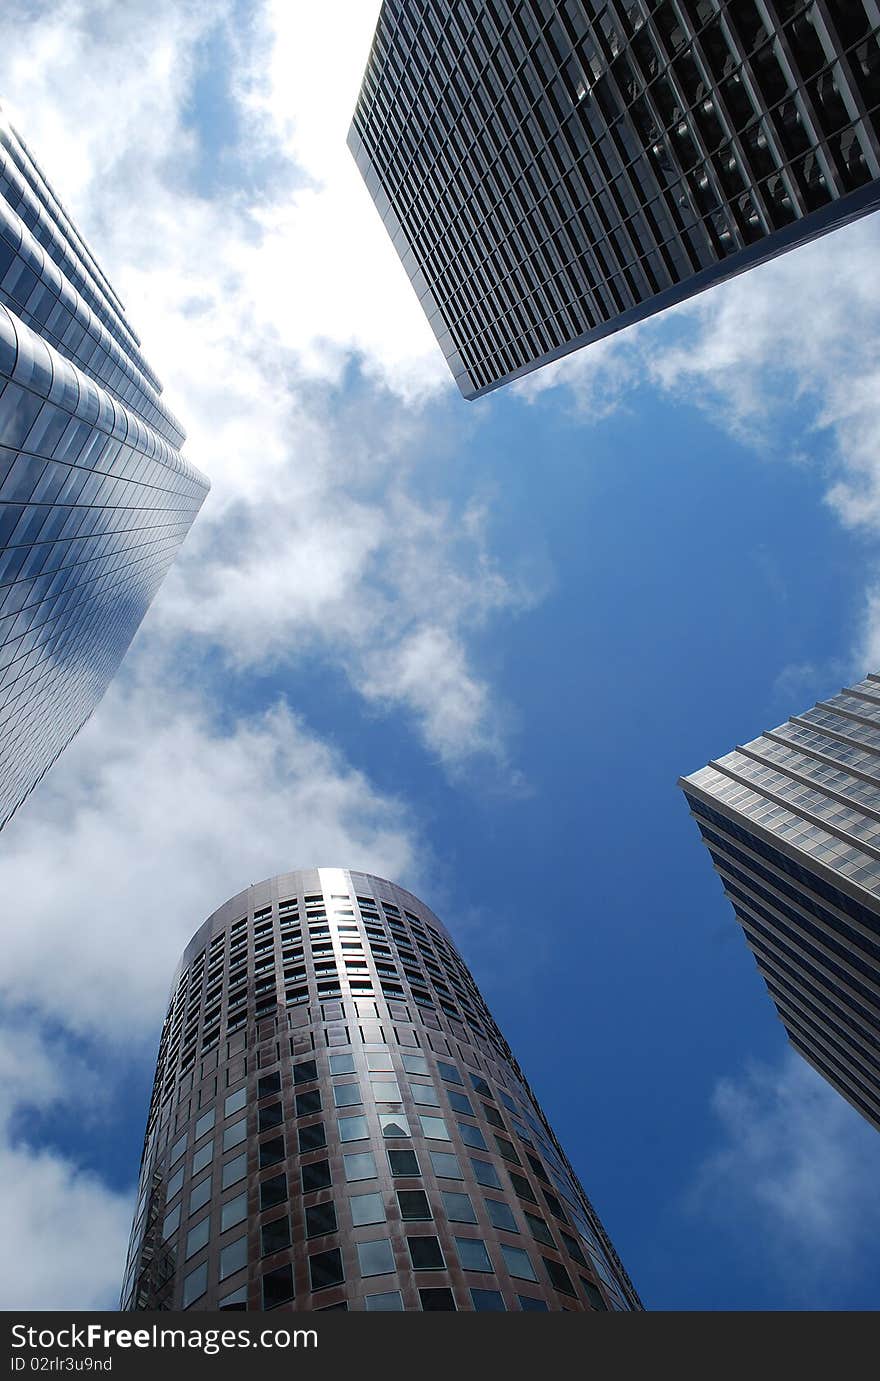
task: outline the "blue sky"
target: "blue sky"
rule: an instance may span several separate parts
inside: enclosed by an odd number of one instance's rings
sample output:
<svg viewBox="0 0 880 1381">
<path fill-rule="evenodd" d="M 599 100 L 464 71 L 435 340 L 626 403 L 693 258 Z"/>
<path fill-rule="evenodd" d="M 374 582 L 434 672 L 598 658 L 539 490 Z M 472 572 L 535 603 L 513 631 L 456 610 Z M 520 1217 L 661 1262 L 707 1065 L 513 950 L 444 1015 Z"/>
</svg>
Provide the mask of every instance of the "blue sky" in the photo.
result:
<svg viewBox="0 0 880 1381">
<path fill-rule="evenodd" d="M 863 222 L 473 405 L 459 400 L 343 144 L 377 5 L 352 0 L 331 17 L 301 3 L 11 5 L 0 21 L 4 89 L 15 120 L 99 254 L 189 435 L 186 454 L 213 478 L 213 492 L 105 704 L 2 837 L 0 1205 L 13 1247 L 0 1286 L 5 1308 L 111 1306 L 118 1285 L 161 1011 L 177 953 L 206 914 L 249 881 L 294 866 L 343 864 L 389 875 L 420 894 L 449 924 L 649 1308 L 866 1309 L 877 1302 L 878 1136 L 790 1052 L 675 780 L 788 716 L 880 661 L 878 567 L 876 226 Z"/>
</svg>

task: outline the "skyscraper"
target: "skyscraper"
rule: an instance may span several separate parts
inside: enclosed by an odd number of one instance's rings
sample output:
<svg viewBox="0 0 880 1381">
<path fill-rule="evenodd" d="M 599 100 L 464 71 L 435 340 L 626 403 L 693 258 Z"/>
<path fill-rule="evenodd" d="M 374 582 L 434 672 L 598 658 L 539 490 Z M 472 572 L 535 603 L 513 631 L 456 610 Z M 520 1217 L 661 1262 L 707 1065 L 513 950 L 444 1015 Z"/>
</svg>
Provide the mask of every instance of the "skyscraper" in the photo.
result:
<svg viewBox="0 0 880 1381">
<path fill-rule="evenodd" d="M 337 868 L 287 873 L 252 886 L 212 913 L 187 946 L 173 983 L 159 1050 L 122 1301 L 124 1309 L 459 1310 L 629 1310 L 641 1307 L 632 1285 L 509 1048 L 440 920 L 412 894 L 378 877 Z M 571 1096 L 585 1097 L 579 1071 Z"/>
<path fill-rule="evenodd" d="M 880 1126 L 880 676 L 873 675 L 680 781 L 686 798 L 793 1047 L 879 1130 Z"/>
<path fill-rule="evenodd" d="M 107 687 L 208 491 L 207 480 L 178 453 L 185 434 L 161 398 L 161 386 L 145 360 L 118 298 L 25 145 L 0 112 L 0 828 L 6 822 L 88 718 Z"/>
<path fill-rule="evenodd" d="M 403 0 L 385 0 L 349 137 L 352 151 L 464 396 L 471 399 L 874 208 L 880 200 L 880 13 L 876 0 Z"/>
</svg>

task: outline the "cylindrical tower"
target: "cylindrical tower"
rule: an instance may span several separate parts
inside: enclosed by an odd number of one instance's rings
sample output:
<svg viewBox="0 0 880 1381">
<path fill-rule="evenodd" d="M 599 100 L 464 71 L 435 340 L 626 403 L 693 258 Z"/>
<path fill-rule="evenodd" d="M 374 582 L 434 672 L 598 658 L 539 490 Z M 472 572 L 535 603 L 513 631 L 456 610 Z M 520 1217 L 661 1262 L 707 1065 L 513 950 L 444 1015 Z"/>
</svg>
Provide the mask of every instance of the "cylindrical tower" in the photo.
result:
<svg viewBox="0 0 880 1381">
<path fill-rule="evenodd" d="M 590 1203 L 443 924 L 419 899 L 389 881 L 336 868 L 290 872 L 251 886 L 214 912 L 190 941 L 175 976 L 159 1049 L 121 1307 L 127 1309 L 262 1310 L 637 1310 L 641 1304 Z"/>
</svg>

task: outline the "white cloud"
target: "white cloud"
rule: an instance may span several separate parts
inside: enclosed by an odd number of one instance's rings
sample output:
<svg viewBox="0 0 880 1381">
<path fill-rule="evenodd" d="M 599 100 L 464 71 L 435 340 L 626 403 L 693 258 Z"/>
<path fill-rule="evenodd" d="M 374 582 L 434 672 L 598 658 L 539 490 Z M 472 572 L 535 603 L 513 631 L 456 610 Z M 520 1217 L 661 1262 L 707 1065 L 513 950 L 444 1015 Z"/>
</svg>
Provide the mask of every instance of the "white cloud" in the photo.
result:
<svg viewBox="0 0 880 1381">
<path fill-rule="evenodd" d="M 880 1223 L 880 1205 L 875 1190 L 880 1167 L 880 1142 L 875 1131 L 801 1058 L 789 1050 L 777 1065 L 753 1063 L 740 1076 L 719 1080 L 711 1103 L 720 1127 L 720 1144 L 702 1164 L 690 1198 L 692 1209 L 706 1215 L 744 1245 L 754 1268 L 762 1260 L 795 1299 L 832 1306 L 838 1289 L 845 1294 L 848 1279 L 872 1253 Z"/>
</svg>

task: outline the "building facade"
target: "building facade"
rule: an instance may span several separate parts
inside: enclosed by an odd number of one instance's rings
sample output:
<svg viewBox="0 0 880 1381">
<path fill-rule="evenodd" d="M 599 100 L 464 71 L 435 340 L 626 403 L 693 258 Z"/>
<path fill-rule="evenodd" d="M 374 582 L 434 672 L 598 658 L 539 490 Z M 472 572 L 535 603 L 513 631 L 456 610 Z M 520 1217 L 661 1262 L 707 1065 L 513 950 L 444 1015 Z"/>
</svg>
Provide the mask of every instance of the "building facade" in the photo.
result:
<svg viewBox="0 0 880 1381">
<path fill-rule="evenodd" d="M 879 1130 L 880 1126 L 880 676 L 872 675 L 679 782 L 793 1047 Z"/>
<path fill-rule="evenodd" d="M 160 1045 L 121 1306 L 126 1309 L 499 1311 L 639 1309 L 637 1296 L 589 1201 L 443 924 L 420 900 L 390 882 L 362 873 L 324 869 L 288 873 L 249 887 L 210 916 L 190 941 L 175 977 Z"/>
<path fill-rule="evenodd" d="M 0 828 L 6 822 L 90 715 L 107 687 L 208 491 L 206 479 L 179 455 L 184 432 L 161 398 L 161 386 L 146 362 L 120 302 L 27 148 L 0 111 Z"/>
<path fill-rule="evenodd" d="M 872 209 L 880 202 L 880 11 L 876 0 L 385 0 L 349 137 L 352 151 L 464 396 L 471 399 Z"/>
</svg>

